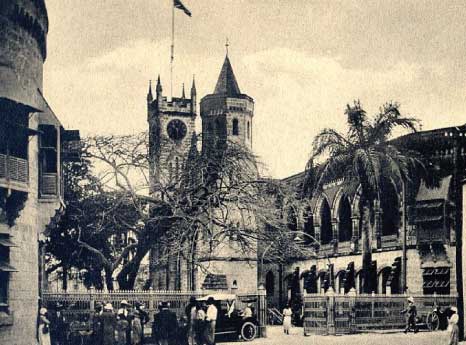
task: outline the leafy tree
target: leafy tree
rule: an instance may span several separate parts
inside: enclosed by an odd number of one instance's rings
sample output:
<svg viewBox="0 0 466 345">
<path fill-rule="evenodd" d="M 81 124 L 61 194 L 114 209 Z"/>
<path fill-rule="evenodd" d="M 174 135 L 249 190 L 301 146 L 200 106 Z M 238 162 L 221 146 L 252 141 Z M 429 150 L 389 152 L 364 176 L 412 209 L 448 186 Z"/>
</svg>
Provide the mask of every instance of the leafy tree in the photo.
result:
<svg viewBox="0 0 466 345">
<path fill-rule="evenodd" d="M 418 153 L 397 148 L 389 140 L 397 129 L 401 128 L 416 132 L 417 119 L 405 117 L 400 113 L 398 103 L 388 103 L 381 107 L 380 112 L 372 119 L 368 118 L 359 101 L 355 101 L 353 106 L 348 105 L 344 113 L 347 117 L 348 131 L 345 135 L 329 128 L 322 130 L 314 139 L 312 153 L 307 166 L 307 172 L 303 190 L 308 193 L 317 193 L 322 190 L 324 184 L 334 179 L 343 177 L 347 192 L 354 191 L 360 186 L 361 190 L 362 238 L 362 291 L 369 294 L 373 289 L 369 276 L 372 258 L 371 253 L 371 236 L 374 225 L 376 204 L 380 199 L 386 189 L 390 185 L 400 191 L 401 184 L 409 180 L 410 172 L 417 168 L 425 169 L 422 159 Z M 321 159 L 321 164 L 314 164 Z"/>
</svg>

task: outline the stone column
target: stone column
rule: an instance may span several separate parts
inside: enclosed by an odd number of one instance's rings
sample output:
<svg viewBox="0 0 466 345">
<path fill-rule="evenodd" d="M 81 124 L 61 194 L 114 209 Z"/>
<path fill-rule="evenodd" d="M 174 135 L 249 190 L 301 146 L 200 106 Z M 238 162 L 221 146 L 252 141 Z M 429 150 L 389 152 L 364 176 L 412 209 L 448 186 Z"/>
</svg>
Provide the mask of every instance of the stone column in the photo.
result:
<svg viewBox="0 0 466 345">
<path fill-rule="evenodd" d="M 258 289 L 258 311 L 257 316 L 258 314 L 258 333 L 259 337 L 264 338 L 268 337 L 267 336 L 266 328 L 267 322 L 267 309 L 266 290 L 263 284 L 261 284 Z"/>
<path fill-rule="evenodd" d="M 360 218 L 356 216 L 354 216 L 350 219 L 352 219 L 352 236 L 351 240 L 352 244 L 352 250 L 353 252 L 357 252 L 359 248 L 359 232 Z"/>
<path fill-rule="evenodd" d="M 337 334 L 336 333 L 334 309 L 335 309 L 335 295 L 334 291 L 332 287 L 330 287 L 327 291 L 326 296 L 328 297 L 327 312 L 327 324 L 328 334 L 333 335 Z"/>
</svg>

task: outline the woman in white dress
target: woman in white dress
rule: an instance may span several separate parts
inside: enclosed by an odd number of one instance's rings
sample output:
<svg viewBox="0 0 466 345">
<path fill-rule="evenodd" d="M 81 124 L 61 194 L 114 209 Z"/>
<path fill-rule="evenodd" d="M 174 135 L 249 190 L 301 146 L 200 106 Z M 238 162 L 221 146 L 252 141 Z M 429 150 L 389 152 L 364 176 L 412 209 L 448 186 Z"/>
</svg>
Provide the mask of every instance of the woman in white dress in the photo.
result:
<svg viewBox="0 0 466 345">
<path fill-rule="evenodd" d="M 47 309 L 43 307 L 39 311 L 39 324 L 38 331 L 39 341 L 39 345 L 51 345 L 50 336 L 50 321 L 46 318 Z"/>
<path fill-rule="evenodd" d="M 287 305 L 283 311 L 283 321 L 284 333 L 288 335 L 291 327 L 291 321 L 292 311 L 290 305 Z"/>
</svg>

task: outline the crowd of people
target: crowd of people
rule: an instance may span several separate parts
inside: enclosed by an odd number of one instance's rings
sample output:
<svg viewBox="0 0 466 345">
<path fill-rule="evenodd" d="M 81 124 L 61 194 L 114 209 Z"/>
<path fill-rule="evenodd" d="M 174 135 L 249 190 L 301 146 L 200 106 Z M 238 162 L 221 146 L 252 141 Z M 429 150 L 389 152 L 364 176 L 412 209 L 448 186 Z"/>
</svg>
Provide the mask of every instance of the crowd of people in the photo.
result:
<svg viewBox="0 0 466 345">
<path fill-rule="evenodd" d="M 169 302 L 161 302 L 153 318 L 151 339 L 145 339 L 144 327 L 148 323 L 150 318 L 143 303 L 136 302 L 134 307 L 125 300 L 120 302 L 119 307 L 115 312 L 112 303 L 95 303 L 95 309 L 89 317 L 90 328 L 88 334 L 90 345 L 140 345 L 144 344 L 169 345 L 215 345 L 215 330 L 218 311 L 214 300 L 211 296 L 206 302 L 197 301 L 195 297 L 191 297 L 185 309 L 185 314 L 178 320 L 176 313 L 171 310 Z M 44 307 L 40 308 L 38 324 L 38 337 L 40 345 L 70 345 L 69 326 L 63 314 L 63 305 L 57 303 L 54 309 L 49 311 Z"/>
</svg>

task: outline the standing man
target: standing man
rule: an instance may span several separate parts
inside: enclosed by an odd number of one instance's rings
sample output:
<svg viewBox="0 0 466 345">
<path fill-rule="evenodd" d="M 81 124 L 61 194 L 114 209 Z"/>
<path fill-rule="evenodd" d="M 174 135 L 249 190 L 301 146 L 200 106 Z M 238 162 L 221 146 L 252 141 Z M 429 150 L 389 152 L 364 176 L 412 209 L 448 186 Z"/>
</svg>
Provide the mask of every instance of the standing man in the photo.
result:
<svg viewBox="0 0 466 345">
<path fill-rule="evenodd" d="M 92 344 L 102 344 L 103 340 L 102 318 L 103 310 L 103 306 L 101 303 L 97 302 L 95 306 L 95 310 L 93 314 L 91 314 L 90 318 L 91 320 L 92 334 L 91 336 Z"/>
<path fill-rule="evenodd" d="M 215 305 L 215 301 L 213 297 L 209 297 L 207 301 L 208 309 L 207 307 L 206 320 L 206 337 L 207 345 L 215 345 L 215 332 L 217 316 L 217 309 Z"/>
<path fill-rule="evenodd" d="M 126 343 L 127 345 L 131 345 L 131 328 L 132 316 L 129 312 L 129 308 L 132 306 L 125 300 L 120 301 L 120 308 L 117 313 L 124 316 L 128 322 L 128 327 L 126 331 Z"/>
<path fill-rule="evenodd" d="M 153 333 L 157 342 L 157 345 L 169 345 L 173 343 L 176 338 L 177 326 L 177 318 L 175 313 L 169 310 L 169 306 L 168 302 L 162 302 L 160 306 L 160 311 L 154 317 L 153 329 Z"/>
<path fill-rule="evenodd" d="M 66 320 L 63 314 L 63 305 L 59 302 L 57 302 L 54 311 L 53 309 L 50 313 L 49 319 L 51 323 L 50 328 L 51 345 L 65 345 L 67 329 L 67 325 Z"/>
</svg>

